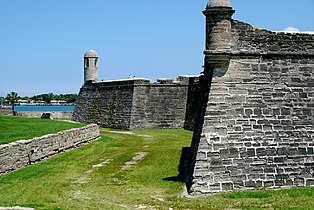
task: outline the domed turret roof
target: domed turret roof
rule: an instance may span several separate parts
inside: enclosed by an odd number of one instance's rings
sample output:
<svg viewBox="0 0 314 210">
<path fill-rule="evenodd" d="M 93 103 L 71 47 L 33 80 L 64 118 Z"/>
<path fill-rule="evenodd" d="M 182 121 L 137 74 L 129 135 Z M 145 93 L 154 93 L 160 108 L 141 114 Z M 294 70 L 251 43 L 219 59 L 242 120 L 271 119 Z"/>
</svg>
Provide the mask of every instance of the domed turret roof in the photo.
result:
<svg viewBox="0 0 314 210">
<path fill-rule="evenodd" d="M 208 0 L 207 7 L 207 8 L 220 7 L 231 7 L 232 9 L 232 6 L 229 0 Z"/>
<path fill-rule="evenodd" d="M 84 57 L 98 57 L 98 55 L 96 51 L 92 50 L 88 50 L 84 55 Z"/>
</svg>

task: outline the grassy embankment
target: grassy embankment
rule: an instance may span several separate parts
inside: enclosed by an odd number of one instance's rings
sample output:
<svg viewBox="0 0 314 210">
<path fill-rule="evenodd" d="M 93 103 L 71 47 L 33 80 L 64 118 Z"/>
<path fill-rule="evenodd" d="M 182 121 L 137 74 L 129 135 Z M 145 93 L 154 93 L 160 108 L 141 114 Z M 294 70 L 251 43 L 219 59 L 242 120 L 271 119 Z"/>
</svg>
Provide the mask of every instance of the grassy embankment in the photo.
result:
<svg viewBox="0 0 314 210">
<path fill-rule="evenodd" d="M 167 178 L 176 176 L 182 146 L 189 146 L 192 133 L 187 131 L 179 130 L 158 130 L 136 131 L 127 133 L 113 132 L 107 129 L 101 129 L 102 138 L 87 145 L 25 168 L 0 177 L 0 206 L 17 206 L 32 207 L 36 209 L 146 209 L 263 209 L 314 209 L 314 188 L 303 188 L 286 190 L 232 193 L 216 195 L 204 198 L 190 199 L 180 197 L 183 187 L 183 183 L 172 181 Z M 125 168 L 126 163 L 131 160 L 140 152 L 145 152 L 146 156 L 135 164 L 130 164 Z"/>
<path fill-rule="evenodd" d="M 29 118 L 18 117 L 6 116 L 0 116 L 0 144 L 6 144 L 15 141 L 19 140 L 24 139 L 24 140 L 34 138 L 32 137 L 37 137 L 48 134 L 55 133 L 59 131 L 66 130 L 72 128 L 81 127 L 85 125 L 81 124 L 76 124 L 63 122 L 52 120 L 39 119 Z"/>
</svg>

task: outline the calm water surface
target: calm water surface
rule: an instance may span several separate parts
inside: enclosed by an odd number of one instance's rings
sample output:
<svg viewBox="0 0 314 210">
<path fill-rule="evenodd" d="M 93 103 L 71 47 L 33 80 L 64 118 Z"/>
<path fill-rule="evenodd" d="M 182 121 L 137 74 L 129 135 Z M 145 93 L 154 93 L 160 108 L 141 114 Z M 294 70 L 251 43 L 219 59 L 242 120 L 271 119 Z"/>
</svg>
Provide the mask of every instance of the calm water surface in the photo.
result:
<svg viewBox="0 0 314 210">
<path fill-rule="evenodd" d="M 73 112 L 75 106 L 48 106 L 50 105 L 44 106 L 26 106 L 20 105 L 22 106 L 16 106 L 14 107 L 14 111 L 21 112 Z"/>
</svg>

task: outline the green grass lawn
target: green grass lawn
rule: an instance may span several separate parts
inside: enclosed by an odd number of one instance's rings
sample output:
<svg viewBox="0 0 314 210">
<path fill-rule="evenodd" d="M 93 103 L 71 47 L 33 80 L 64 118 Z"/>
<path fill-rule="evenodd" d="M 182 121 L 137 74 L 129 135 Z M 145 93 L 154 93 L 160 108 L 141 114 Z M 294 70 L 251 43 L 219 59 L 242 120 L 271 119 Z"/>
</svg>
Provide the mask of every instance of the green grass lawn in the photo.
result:
<svg viewBox="0 0 314 210">
<path fill-rule="evenodd" d="M 192 135 L 190 131 L 176 130 L 156 130 L 136 131 L 132 133 L 124 134 L 114 130 L 102 129 L 101 134 L 102 138 L 89 144 L 38 163 L 0 177 L 0 206 L 17 206 L 32 207 L 36 209 L 138 209 L 249 209 L 314 209 L 314 188 L 302 188 L 286 190 L 250 192 L 219 194 L 213 196 L 193 199 L 181 197 L 183 191 L 184 183 L 172 181 L 166 178 L 178 176 L 177 170 L 182 147 L 189 146 Z M 146 156 L 136 164 L 130 165 L 128 169 L 122 169 L 126 162 L 130 161 L 138 152 L 145 152 Z"/>
<path fill-rule="evenodd" d="M 18 117 L 8 116 L 0 116 L 0 144 L 4 144 L 12 142 L 18 140 L 24 139 L 24 140 L 33 138 L 34 137 L 38 137 L 47 134 L 53 133 L 64 130 L 77 127 L 82 127 L 84 124 L 77 124 L 52 120 L 41 119 L 29 118 Z"/>
</svg>

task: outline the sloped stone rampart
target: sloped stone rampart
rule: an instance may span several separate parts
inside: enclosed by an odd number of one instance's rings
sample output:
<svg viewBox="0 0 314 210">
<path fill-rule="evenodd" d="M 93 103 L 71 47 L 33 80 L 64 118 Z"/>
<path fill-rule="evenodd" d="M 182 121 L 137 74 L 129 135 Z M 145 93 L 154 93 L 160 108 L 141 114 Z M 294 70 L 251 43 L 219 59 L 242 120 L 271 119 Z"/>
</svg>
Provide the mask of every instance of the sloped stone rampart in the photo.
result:
<svg viewBox="0 0 314 210">
<path fill-rule="evenodd" d="M 14 142 L 8 144 L 0 145 L 0 174 L 8 173 L 9 172 L 21 168 L 49 157 L 65 151 L 96 139 L 100 136 L 99 128 L 96 124 L 92 124 L 81 128 L 75 128 L 68 130 L 42 136 L 43 137 L 37 137 L 30 140 L 21 140 Z"/>
<path fill-rule="evenodd" d="M 268 189 L 304 186 L 314 186 L 314 102 L 314 80 L 312 74 L 314 67 L 314 60 L 305 58 L 291 58 L 279 57 L 275 58 L 247 57 L 240 56 L 231 58 L 229 68 L 226 74 L 214 77 L 212 81 L 199 142 L 197 146 L 198 149 L 194 167 L 193 182 L 190 192 L 194 195 L 250 189 Z"/>
</svg>

